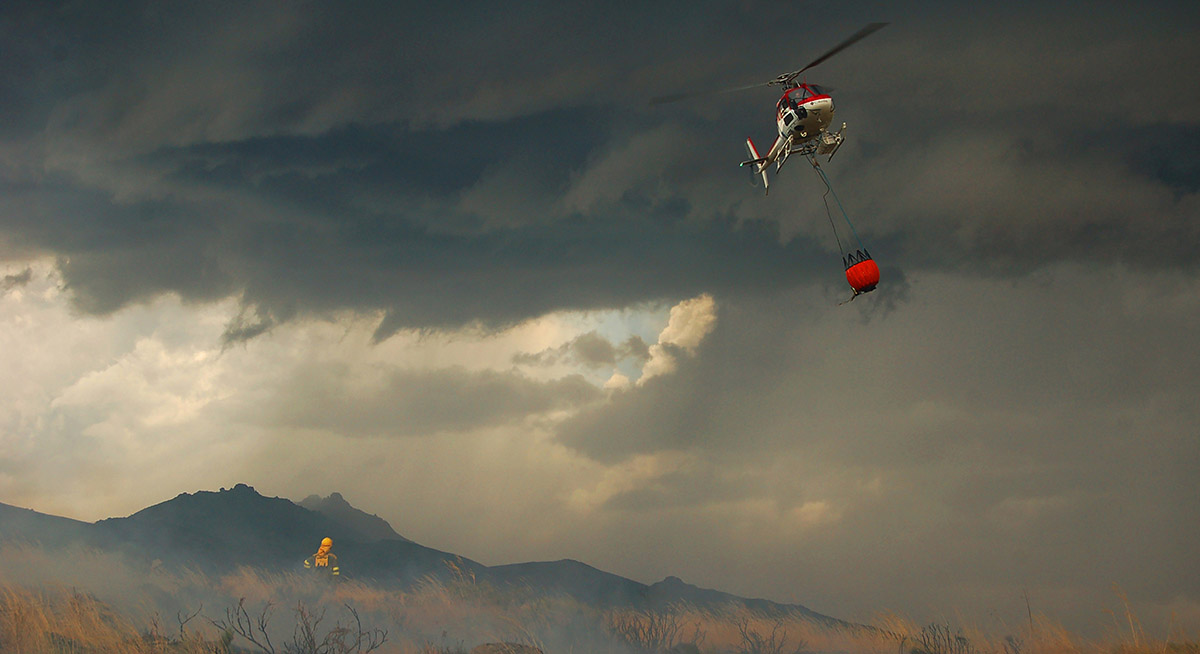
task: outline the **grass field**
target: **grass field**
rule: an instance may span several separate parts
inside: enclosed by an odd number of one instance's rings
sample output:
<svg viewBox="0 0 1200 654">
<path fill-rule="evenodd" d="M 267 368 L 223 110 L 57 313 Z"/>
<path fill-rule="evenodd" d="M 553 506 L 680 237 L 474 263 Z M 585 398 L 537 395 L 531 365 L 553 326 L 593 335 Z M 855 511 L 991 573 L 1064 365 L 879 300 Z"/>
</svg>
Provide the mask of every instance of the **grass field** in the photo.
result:
<svg viewBox="0 0 1200 654">
<path fill-rule="evenodd" d="M 738 609 L 699 610 L 685 605 L 654 613 L 625 610 L 600 610 L 565 597 L 549 597 L 518 587 L 495 588 L 458 573 L 401 590 L 350 580 L 332 584 L 295 574 L 269 574 L 245 568 L 221 577 L 135 566 L 109 554 L 79 551 L 65 558 L 33 548 L 10 548 L 0 569 L 0 651 L 11 654 L 128 652 L 132 653 L 295 652 L 330 654 L 373 651 L 407 654 L 458 654 L 488 642 L 521 643 L 551 653 L 635 654 L 667 651 L 712 654 L 794 654 L 800 652 L 915 654 L 1087 654 L 1200 654 L 1200 640 L 1169 625 L 1149 629 L 1140 624 L 1128 603 L 1123 615 L 1114 614 L 1112 634 L 1099 641 L 1069 633 L 1047 616 L 1031 615 L 1029 621 L 1004 633 L 985 632 L 969 625 L 917 624 L 897 615 L 883 616 L 862 627 L 832 626 L 801 617 L 771 618 Z"/>
</svg>

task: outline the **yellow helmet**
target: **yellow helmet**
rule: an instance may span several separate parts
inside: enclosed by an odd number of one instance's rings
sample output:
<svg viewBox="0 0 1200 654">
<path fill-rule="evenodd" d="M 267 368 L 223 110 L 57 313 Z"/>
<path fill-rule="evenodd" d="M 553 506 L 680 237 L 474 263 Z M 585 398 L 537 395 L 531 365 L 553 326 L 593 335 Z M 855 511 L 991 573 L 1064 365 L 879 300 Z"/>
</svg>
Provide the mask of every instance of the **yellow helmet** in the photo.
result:
<svg viewBox="0 0 1200 654">
<path fill-rule="evenodd" d="M 321 548 L 331 548 L 333 543 L 332 539 L 326 536 L 321 542 Z"/>
</svg>

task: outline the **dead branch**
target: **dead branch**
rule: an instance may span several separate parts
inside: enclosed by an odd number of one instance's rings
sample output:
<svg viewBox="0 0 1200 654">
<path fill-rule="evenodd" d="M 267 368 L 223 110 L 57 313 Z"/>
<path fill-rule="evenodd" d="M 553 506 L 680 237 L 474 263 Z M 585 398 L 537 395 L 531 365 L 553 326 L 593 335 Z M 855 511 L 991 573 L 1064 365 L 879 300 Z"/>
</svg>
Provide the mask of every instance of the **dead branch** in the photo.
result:
<svg viewBox="0 0 1200 654">
<path fill-rule="evenodd" d="M 194 612 L 185 616 L 184 610 L 178 611 L 176 616 L 179 627 L 179 637 L 181 641 L 186 638 L 186 625 L 200 614 L 203 608 L 203 604 L 201 603 L 199 608 Z"/>
<path fill-rule="evenodd" d="M 226 608 L 226 618 L 222 620 L 208 620 L 217 628 L 240 636 L 262 651 L 268 654 L 275 654 L 275 650 L 268 633 L 267 628 L 270 617 L 271 601 L 266 602 L 261 612 L 256 619 L 252 619 L 245 607 L 245 598 L 240 598 L 236 607 Z"/>
</svg>

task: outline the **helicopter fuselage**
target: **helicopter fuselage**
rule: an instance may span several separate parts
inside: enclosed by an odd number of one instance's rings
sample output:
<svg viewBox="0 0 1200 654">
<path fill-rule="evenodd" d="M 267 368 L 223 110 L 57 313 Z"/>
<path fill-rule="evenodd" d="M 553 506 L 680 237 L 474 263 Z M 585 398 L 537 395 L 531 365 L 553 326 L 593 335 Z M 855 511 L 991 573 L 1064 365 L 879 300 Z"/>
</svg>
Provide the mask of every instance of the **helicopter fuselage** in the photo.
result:
<svg viewBox="0 0 1200 654">
<path fill-rule="evenodd" d="M 826 89 L 818 85 L 796 80 L 803 73 L 887 25 L 887 23 L 878 22 L 869 24 L 802 68 L 781 74 L 765 83 L 727 89 L 719 92 L 731 92 L 763 86 L 779 86 L 785 90 L 777 105 L 776 121 L 779 135 L 765 155 L 761 154 L 750 138 L 745 141 L 749 158 L 738 165 L 752 167 L 754 174 L 762 176 L 764 192 L 769 188 L 767 169 L 772 165 L 779 171 L 790 156 L 796 154 L 809 158 L 813 165 L 817 166 L 816 155 L 826 155 L 831 159 L 845 139 L 845 122 L 836 133 L 829 130 L 834 118 L 834 104 Z M 695 93 L 663 97 L 663 102 L 692 97 Z"/>
<path fill-rule="evenodd" d="M 782 140 L 792 136 L 792 143 L 797 144 L 815 138 L 828 128 L 832 121 L 834 113 L 833 99 L 827 94 L 815 94 L 804 86 L 788 89 L 777 103 L 777 125 Z"/>
<path fill-rule="evenodd" d="M 786 90 L 777 104 L 777 127 L 780 134 L 765 155 L 761 155 L 749 138 L 746 144 L 750 159 L 740 164 L 753 166 L 754 174 L 762 176 L 764 191 L 770 186 L 766 173 L 767 168 L 774 164 L 780 170 L 791 154 L 799 154 L 804 156 L 827 155 L 831 158 L 843 142 L 845 125 L 837 132 L 828 131 L 834 116 L 834 106 L 832 98 L 819 87 L 803 83 Z"/>
</svg>

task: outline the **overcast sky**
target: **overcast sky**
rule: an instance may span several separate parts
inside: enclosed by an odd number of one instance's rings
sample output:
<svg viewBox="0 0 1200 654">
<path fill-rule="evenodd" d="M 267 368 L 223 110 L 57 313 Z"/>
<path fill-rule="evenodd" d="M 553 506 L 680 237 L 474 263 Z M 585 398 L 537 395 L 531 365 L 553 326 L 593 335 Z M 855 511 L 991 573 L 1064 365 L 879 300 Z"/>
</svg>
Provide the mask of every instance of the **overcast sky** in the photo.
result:
<svg viewBox="0 0 1200 654">
<path fill-rule="evenodd" d="M 792 603 L 855 621 L 892 609 L 921 620 L 962 615 L 990 628 L 1031 608 L 1096 635 L 1110 625 L 1117 584 L 1154 634 L 1174 623 L 1200 632 L 1200 355 L 1200 165 L 1200 6 L 1193 2 L 1091 3 L 1083 10 L 1016 2 L 988 8 L 957 4 L 955 3 L 642 3 L 4 2 L 0 25 L 0 501 L 88 521 L 127 514 L 182 493 L 243 483 L 291 499 L 337 491 L 413 540 L 492 564 L 570 557 L 648 583 L 672 574 L 699 585 Z M 884 277 L 878 291 L 851 302 L 817 178 L 803 160 L 789 161 L 765 198 L 739 166 L 746 136 L 770 145 L 777 92 L 770 88 L 652 107 L 651 96 L 760 82 L 802 66 L 871 20 L 892 24 L 807 74 L 832 88 L 848 141 L 825 169 Z"/>
</svg>

